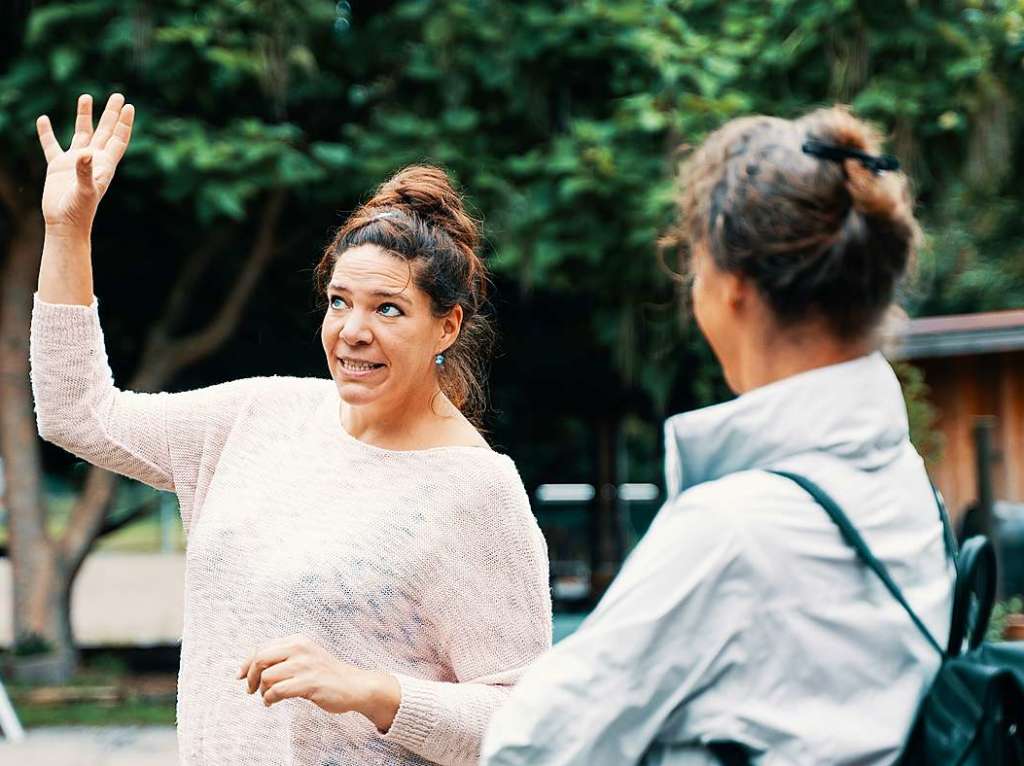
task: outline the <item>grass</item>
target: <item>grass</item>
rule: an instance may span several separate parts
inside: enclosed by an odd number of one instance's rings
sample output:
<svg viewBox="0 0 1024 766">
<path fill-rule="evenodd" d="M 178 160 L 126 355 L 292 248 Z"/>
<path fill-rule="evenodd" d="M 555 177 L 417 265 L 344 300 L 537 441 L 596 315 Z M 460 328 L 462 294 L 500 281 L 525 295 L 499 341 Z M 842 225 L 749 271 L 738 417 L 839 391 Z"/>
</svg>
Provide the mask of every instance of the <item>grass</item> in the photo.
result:
<svg viewBox="0 0 1024 766">
<path fill-rule="evenodd" d="M 27 728 L 54 726 L 172 725 L 175 725 L 175 706 L 173 702 L 156 701 L 143 699 L 119 702 L 115 704 L 84 702 L 62 705 L 32 705 L 14 702 L 21 724 Z"/>
<path fill-rule="evenodd" d="M 162 537 L 162 532 L 159 518 L 146 518 L 129 525 L 101 539 L 94 550 L 98 551 L 143 553 L 161 551 Z M 185 539 L 184 532 L 180 519 L 175 518 L 170 538 L 171 550 L 182 552 L 185 547 Z"/>
<path fill-rule="evenodd" d="M 165 725 L 174 726 L 176 717 L 175 706 L 176 681 L 174 673 L 167 670 L 157 673 L 132 673 L 126 662 L 114 654 L 102 654 L 88 660 L 69 684 L 59 687 L 44 687 L 8 683 L 7 688 L 22 725 L 28 728 L 55 726 Z"/>
</svg>

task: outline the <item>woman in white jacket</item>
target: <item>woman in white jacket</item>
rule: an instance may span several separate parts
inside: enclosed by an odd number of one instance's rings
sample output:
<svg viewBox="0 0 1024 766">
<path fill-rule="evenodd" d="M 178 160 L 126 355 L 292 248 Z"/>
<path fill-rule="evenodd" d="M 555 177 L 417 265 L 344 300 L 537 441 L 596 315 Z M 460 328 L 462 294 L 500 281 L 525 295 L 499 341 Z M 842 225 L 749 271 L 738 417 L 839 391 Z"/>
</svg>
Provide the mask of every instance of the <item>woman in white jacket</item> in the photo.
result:
<svg viewBox="0 0 1024 766">
<path fill-rule="evenodd" d="M 690 255 L 694 315 L 738 397 L 730 402 L 673 417 L 665 424 L 668 501 L 598 607 L 578 631 L 534 664 L 489 727 L 483 750 L 487 766 L 715 763 L 708 743 L 739 743 L 758 764 L 882 764 L 896 761 L 924 691 L 938 667 L 938 655 L 873 573 L 863 567 L 824 511 L 798 485 L 767 470 L 787 470 L 812 479 L 838 500 L 934 635 L 948 634 L 952 581 L 940 519 L 922 460 L 909 441 L 906 410 L 896 376 L 874 347 L 878 327 L 913 256 L 918 234 L 905 179 L 893 158 L 877 156 L 879 137 L 845 110 L 819 110 L 796 121 L 757 117 L 734 120 L 709 137 L 683 168 L 679 240 Z"/>
</svg>

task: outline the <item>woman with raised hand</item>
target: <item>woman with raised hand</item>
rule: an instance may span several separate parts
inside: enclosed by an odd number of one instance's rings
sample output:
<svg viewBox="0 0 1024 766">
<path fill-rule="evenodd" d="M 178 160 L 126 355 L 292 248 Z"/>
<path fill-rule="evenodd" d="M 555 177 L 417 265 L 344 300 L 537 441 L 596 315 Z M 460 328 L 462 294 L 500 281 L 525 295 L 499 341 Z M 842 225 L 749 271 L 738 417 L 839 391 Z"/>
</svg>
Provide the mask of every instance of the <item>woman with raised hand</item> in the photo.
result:
<svg viewBox="0 0 1024 766">
<path fill-rule="evenodd" d="M 878 156 L 879 136 L 847 111 L 834 107 L 789 120 L 761 116 L 734 120 L 712 134 L 685 164 L 681 181 L 679 240 L 689 258 L 694 316 L 738 398 L 669 419 L 665 427 L 668 501 L 600 603 L 580 629 L 533 665 L 489 727 L 482 761 L 489 766 L 678 765 L 722 762 L 777 764 L 888 764 L 896 761 L 939 662 L 939 655 L 874 573 L 864 566 L 821 506 L 797 482 L 769 471 L 797 473 L 823 487 L 845 511 L 934 637 L 949 634 L 952 578 L 940 516 L 922 460 L 909 440 L 906 408 L 897 378 L 876 348 L 877 330 L 913 257 L 918 234 L 905 179 L 893 157 Z"/>
<path fill-rule="evenodd" d="M 330 379 L 277 377 L 240 380 L 190 392 L 143 394 L 115 389 L 108 367 L 92 284 L 90 234 L 93 217 L 130 140 L 134 109 L 114 93 L 94 131 L 89 96 L 80 97 L 74 139 L 64 152 L 45 116 L 38 120 L 39 137 L 49 165 L 43 197 L 46 236 L 32 323 L 31 362 L 40 435 L 93 463 L 177 494 L 188 537 L 185 616 L 178 701 L 179 753 L 187 764 L 475 764 L 486 723 L 527 664 L 550 646 L 551 625 L 546 548 L 514 464 L 489 448 L 471 420 L 480 413 L 483 363 L 490 333 L 483 310 L 487 275 L 478 253 L 478 229 L 442 170 L 410 166 L 390 179 L 338 230 L 315 271 L 325 308 L 321 334 Z"/>
</svg>

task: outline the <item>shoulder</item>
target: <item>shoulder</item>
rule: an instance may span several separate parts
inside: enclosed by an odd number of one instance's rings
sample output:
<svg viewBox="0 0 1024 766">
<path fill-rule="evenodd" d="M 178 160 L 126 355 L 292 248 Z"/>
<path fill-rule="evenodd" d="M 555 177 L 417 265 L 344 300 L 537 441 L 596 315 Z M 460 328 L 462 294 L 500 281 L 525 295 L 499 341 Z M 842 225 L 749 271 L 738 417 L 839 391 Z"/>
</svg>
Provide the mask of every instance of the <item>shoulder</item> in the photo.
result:
<svg viewBox="0 0 1024 766">
<path fill-rule="evenodd" d="M 242 421 L 249 427 L 264 428 L 269 424 L 275 427 L 307 421 L 325 399 L 334 383 L 329 380 L 280 376 L 269 376 L 238 379 L 195 390 L 161 394 L 164 398 L 166 416 L 170 419 L 204 419 L 228 425 Z"/>
<path fill-rule="evenodd" d="M 237 379 L 211 385 L 207 387 L 180 392 L 194 396 L 203 395 L 212 398 L 231 398 L 249 401 L 277 401 L 293 399 L 297 397 L 302 400 L 311 400 L 324 396 L 333 385 L 333 380 L 308 377 L 276 376 L 261 376 Z"/>
<path fill-rule="evenodd" d="M 321 398 L 334 388 L 334 382 L 328 378 L 285 376 L 269 376 L 249 378 L 245 382 L 263 398 L 280 398 L 296 396 L 313 399 Z"/>
<path fill-rule="evenodd" d="M 540 530 L 532 511 L 527 493 L 514 461 L 508 456 L 488 448 L 467 448 L 458 449 L 458 477 L 461 499 L 459 511 L 459 524 L 466 532 L 497 541 L 508 536 L 518 537 L 525 532 L 540 537 Z"/>
<path fill-rule="evenodd" d="M 529 503 L 525 488 L 515 463 L 511 458 L 488 447 L 468 447 L 463 450 L 460 463 L 466 483 L 465 489 L 470 498 L 483 505 L 500 505 L 529 510 Z"/>
<path fill-rule="evenodd" d="M 747 470 L 733 473 L 723 477 L 691 487 L 666 504 L 666 508 L 694 516 L 715 518 L 720 525 L 744 527 L 761 523 L 769 519 L 780 503 L 788 505 L 801 492 L 792 482 L 785 478 L 764 470 Z"/>
<path fill-rule="evenodd" d="M 326 397 L 335 388 L 332 380 L 319 378 L 284 376 L 267 376 L 246 379 L 237 382 L 246 388 L 252 406 L 257 410 L 271 410 L 279 414 L 289 412 L 308 413 Z"/>
<path fill-rule="evenodd" d="M 655 550 L 664 548 L 667 556 L 674 545 L 677 552 L 685 549 L 695 556 L 727 551 L 734 557 L 746 558 L 751 548 L 785 528 L 785 517 L 792 517 L 793 500 L 803 500 L 798 495 L 800 490 L 784 478 L 765 471 L 751 470 L 733 473 L 721 478 L 691 487 L 666 503 L 657 516 L 648 534 L 650 545 Z"/>
<path fill-rule="evenodd" d="M 792 573 L 792 565 L 819 560 L 825 550 L 831 558 L 845 556 L 845 546 L 832 523 L 810 495 L 790 479 L 764 470 L 749 470 L 735 473 L 688 489 L 664 507 L 652 527 L 660 535 L 660 540 L 652 540 L 653 547 L 667 558 L 672 549 L 687 551 L 694 561 L 718 558 L 747 573 L 759 582 L 763 593 L 776 586 L 783 587 Z"/>
</svg>

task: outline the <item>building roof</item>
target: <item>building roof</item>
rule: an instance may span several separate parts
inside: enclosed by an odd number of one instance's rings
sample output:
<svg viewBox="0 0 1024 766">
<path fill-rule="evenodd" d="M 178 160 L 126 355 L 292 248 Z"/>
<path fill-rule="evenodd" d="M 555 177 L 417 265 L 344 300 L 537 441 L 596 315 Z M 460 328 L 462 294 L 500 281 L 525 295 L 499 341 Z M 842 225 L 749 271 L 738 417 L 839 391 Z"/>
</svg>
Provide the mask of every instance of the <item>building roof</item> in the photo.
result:
<svg viewBox="0 0 1024 766">
<path fill-rule="evenodd" d="M 907 320 L 887 338 L 887 357 L 895 360 L 958 356 L 1024 350 L 1024 309 L 981 313 L 919 318 Z"/>
</svg>

